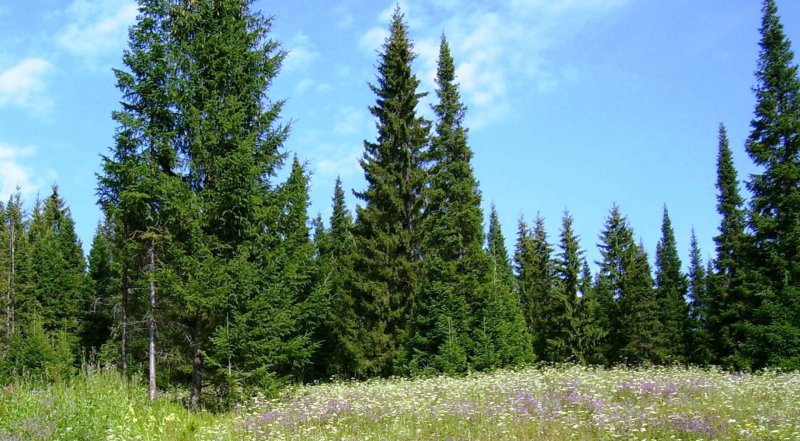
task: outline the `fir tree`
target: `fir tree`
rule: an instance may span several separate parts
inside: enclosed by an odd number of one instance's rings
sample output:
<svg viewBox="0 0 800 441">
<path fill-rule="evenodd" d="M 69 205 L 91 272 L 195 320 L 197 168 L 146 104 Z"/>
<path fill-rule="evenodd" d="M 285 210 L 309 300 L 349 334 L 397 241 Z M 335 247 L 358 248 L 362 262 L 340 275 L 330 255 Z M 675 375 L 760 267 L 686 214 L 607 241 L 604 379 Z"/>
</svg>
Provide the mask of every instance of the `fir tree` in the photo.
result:
<svg viewBox="0 0 800 441">
<path fill-rule="evenodd" d="M 580 297 L 576 306 L 575 318 L 576 328 L 573 346 L 574 353 L 578 361 L 584 364 L 595 364 L 602 363 L 604 359 L 601 344 L 609 331 L 604 328 L 604 315 L 593 286 L 592 274 L 587 262 L 584 258 L 582 265 L 582 270 L 579 288 L 580 292 Z"/>
<path fill-rule="evenodd" d="M 800 216 L 800 135 L 798 125 L 800 118 L 800 80 L 789 41 L 783 30 L 774 0 L 764 0 L 759 60 L 756 74 L 757 84 L 755 90 L 757 103 L 745 149 L 762 171 L 753 175 L 748 183 L 751 193 L 749 226 L 752 231 L 754 244 L 749 280 L 754 284 L 751 291 L 756 308 L 752 323 L 746 327 L 747 339 L 744 345 L 748 364 L 754 367 L 773 365 L 796 369 L 800 366 L 800 226 L 797 221 Z"/>
<path fill-rule="evenodd" d="M 355 228 L 356 246 L 359 252 L 354 261 L 354 294 L 357 298 L 359 316 L 363 319 L 360 356 L 357 371 L 359 375 L 389 375 L 401 368 L 407 359 L 408 329 L 412 305 L 421 288 L 420 247 L 420 223 L 424 202 L 422 193 L 426 178 L 423 157 L 428 142 L 429 122 L 417 114 L 417 106 L 423 94 L 417 91 L 420 82 L 412 72 L 411 65 L 415 57 L 402 13 L 397 8 L 393 15 L 389 34 L 380 53 L 376 83 L 370 87 L 377 97 L 376 104 L 369 109 L 377 121 L 377 141 L 364 143 L 365 151 L 361 163 L 367 183 L 367 189 L 355 195 L 366 204 L 358 209 Z"/>
<path fill-rule="evenodd" d="M 681 270 L 682 264 L 678 253 L 677 246 L 668 211 L 665 205 L 662 220 L 662 236 L 657 245 L 655 258 L 656 272 L 655 282 L 662 336 L 658 344 L 661 359 L 665 362 L 685 362 L 689 347 L 689 309 L 686 301 L 687 283 L 686 277 Z"/>
</svg>

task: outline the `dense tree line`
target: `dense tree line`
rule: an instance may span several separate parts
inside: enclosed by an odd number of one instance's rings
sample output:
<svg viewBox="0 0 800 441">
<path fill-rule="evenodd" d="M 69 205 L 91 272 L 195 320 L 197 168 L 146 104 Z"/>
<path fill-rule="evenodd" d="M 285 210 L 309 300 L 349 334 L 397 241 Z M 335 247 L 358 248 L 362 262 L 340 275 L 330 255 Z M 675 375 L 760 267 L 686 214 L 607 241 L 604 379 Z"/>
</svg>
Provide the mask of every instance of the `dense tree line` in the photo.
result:
<svg viewBox="0 0 800 441">
<path fill-rule="evenodd" d="M 361 204 L 351 214 L 340 179 L 335 182 L 330 220 L 308 218 L 309 171 L 296 156 L 286 181 L 275 178 L 287 157 L 281 148 L 290 130 L 279 122 L 282 104 L 267 92 L 286 54 L 269 36 L 270 20 L 251 10 L 249 0 L 140 0 L 140 13 L 116 77 L 122 98 L 115 139 L 98 176 L 98 199 L 104 215 L 86 257 L 57 186 L 27 212 L 19 191 L 0 207 L 0 332 L 0 382 L 21 375 L 50 381 L 88 365 L 114 366 L 126 375 L 147 373 L 153 397 L 159 388 L 179 386 L 191 391 L 188 404 L 228 402 L 253 389 L 273 390 L 288 382 L 443 372 L 453 374 L 539 362 L 601 364 L 717 364 L 736 369 L 800 368 L 800 80 L 773 0 L 764 0 L 754 119 L 745 149 L 760 170 L 748 180 L 749 202 L 742 196 L 725 127 L 720 125 L 717 167 L 717 208 L 721 217 L 714 258 L 705 264 L 693 233 L 686 273 L 666 206 L 652 263 L 619 206 L 612 206 L 599 236 L 597 272 L 592 274 L 567 211 L 557 238 L 550 239 L 542 217 L 519 222 L 515 249 L 510 253 L 494 206 L 485 235 L 481 193 L 471 165 L 472 156 L 453 58 L 445 35 L 441 38 L 432 122 L 420 112 L 421 86 L 412 68 L 415 55 L 403 14 L 396 10 L 378 60 L 370 111 L 376 120 L 377 139 L 364 141 L 363 168 L 367 188 L 354 192 Z"/>
</svg>

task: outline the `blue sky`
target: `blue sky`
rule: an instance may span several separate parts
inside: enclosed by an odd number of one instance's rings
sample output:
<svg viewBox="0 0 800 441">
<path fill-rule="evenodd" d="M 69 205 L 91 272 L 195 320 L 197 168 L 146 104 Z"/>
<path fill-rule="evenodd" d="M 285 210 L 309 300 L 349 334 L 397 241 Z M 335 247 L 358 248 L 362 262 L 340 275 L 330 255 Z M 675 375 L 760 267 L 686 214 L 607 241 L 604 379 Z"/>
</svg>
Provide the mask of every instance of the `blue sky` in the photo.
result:
<svg viewBox="0 0 800 441">
<path fill-rule="evenodd" d="M 556 242 L 563 210 L 569 208 L 589 260 L 597 259 L 597 238 L 612 202 L 617 203 L 652 256 L 659 237 L 663 204 L 668 205 L 684 262 L 687 258 L 691 227 L 695 228 L 705 256 L 711 255 L 718 222 L 714 186 L 718 123 L 727 124 L 740 179 L 755 171 L 743 148 L 754 106 L 752 90 L 758 52 L 760 2 L 752 0 L 508 0 L 500 2 L 473 0 L 401 0 L 418 56 L 414 67 L 425 90 L 432 91 L 439 34 L 445 32 L 450 40 L 464 100 L 469 109 L 466 120 L 485 209 L 494 201 L 511 246 L 520 215 L 531 221 L 539 211 L 545 218 L 551 240 Z M 111 69 L 118 66 L 127 40 L 127 27 L 135 21 L 136 3 L 130 0 L 13 0 L 0 3 L 0 122 L 0 199 L 20 184 L 28 202 L 57 182 L 70 207 L 86 249 L 100 216 L 94 195 L 99 158 L 113 142 L 114 125 L 109 114 L 118 107 L 119 96 Z M 340 174 L 346 189 L 364 189 L 363 173 L 357 163 L 365 139 L 374 139 L 375 129 L 367 108 L 375 101 L 367 85 L 374 77 L 377 52 L 385 36 L 394 1 L 256 1 L 254 7 L 275 18 L 272 35 L 291 53 L 269 93 L 273 99 L 287 99 L 283 119 L 293 126 L 285 151 L 298 154 L 312 170 L 312 217 L 318 210 L 327 218 L 334 180 Z M 800 41 L 800 1 L 776 0 L 786 32 L 793 42 Z M 430 99 L 419 110 L 430 114 Z"/>
</svg>

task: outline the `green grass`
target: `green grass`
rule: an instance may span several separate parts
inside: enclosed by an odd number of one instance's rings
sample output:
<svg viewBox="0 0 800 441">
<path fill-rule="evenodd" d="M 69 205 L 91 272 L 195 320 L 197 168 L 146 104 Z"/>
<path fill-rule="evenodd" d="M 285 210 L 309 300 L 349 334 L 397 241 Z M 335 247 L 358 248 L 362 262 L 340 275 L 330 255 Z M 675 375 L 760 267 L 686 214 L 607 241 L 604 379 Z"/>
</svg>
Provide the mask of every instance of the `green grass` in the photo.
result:
<svg viewBox="0 0 800 441">
<path fill-rule="evenodd" d="M 679 440 L 800 440 L 800 374 L 771 372 L 736 375 L 713 369 L 656 368 L 642 369 L 600 369 L 566 366 L 551 368 L 496 372 L 459 378 L 393 379 L 293 387 L 276 400 L 257 397 L 225 414 L 190 413 L 174 399 L 164 397 L 150 404 L 143 385 L 126 383 L 115 372 L 98 372 L 78 377 L 66 383 L 42 388 L 23 384 L 4 388 L 0 394 L 0 439 L 43 440 L 216 440 L 281 439 L 414 440 L 441 439 L 464 440 L 542 439 L 547 440 L 666 439 Z"/>
</svg>

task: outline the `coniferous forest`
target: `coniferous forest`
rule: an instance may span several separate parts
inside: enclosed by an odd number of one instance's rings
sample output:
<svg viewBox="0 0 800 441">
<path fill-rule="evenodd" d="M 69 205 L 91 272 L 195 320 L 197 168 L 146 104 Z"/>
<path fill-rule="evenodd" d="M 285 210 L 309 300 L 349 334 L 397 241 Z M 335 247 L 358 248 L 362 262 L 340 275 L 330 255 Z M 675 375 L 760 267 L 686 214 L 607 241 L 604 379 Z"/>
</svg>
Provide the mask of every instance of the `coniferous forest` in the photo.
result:
<svg viewBox="0 0 800 441">
<path fill-rule="evenodd" d="M 660 240 L 651 248 L 639 242 L 621 207 L 611 206 L 598 236 L 599 261 L 588 262 L 573 229 L 573 216 L 564 211 L 560 231 L 546 231 L 542 217 L 504 232 L 494 207 L 486 219 L 481 209 L 482 195 L 470 161 L 473 157 L 453 60 L 446 36 L 441 37 L 434 91 L 423 91 L 414 69 L 413 37 L 398 7 L 376 61 L 370 110 L 377 129 L 377 138 L 364 140 L 361 162 L 367 186 L 353 190 L 359 205 L 348 208 L 341 180 L 331 191 L 331 219 L 309 216 L 310 170 L 282 147 L 289 134 L 281 102 L 268 92 L 287 53 L 270 36 L 271 19 L 251 10 L 250 0 L 139 0 L 140 12 L 115 75 L 122 105 L 111 114 L 117 130 L 97 175 L 97 201 L 104 215 L 85 257 L 67 203 L 54 185 L 50 194 L 26 202 L 18 192 L 0 206 L 0 385 L 22 378 L 45 382 L 66 378 L 89 366 L 119 370 L 123 376 L 148 378 L 151 396 L 175 388 L 189 391 L 189 406 L 228 405 L 256 391 L 271 393 L 290 383 L 443 373 L 452 375 L 539 363 L 570 363 L 594 365 L 717 365 L 731 370 L 800 369 L 800 74 L 773 0 L 763 0 L 760 49 L 754 89 L 756 104 L 745 149 L 759 171 L 747 178 L 738 176 L 724 123 L 719 126 L 716 184 L 719 227 L 714 250 L 700 250 L 693 235 L 690 255 L 680 256 L 667 206 L 663 211 Z M 432 92 L 433 120 L 424 118 L 420 99 Z M 508 234 L 516 234 L 515 247 L 507 249 Z"/>
</svg>

